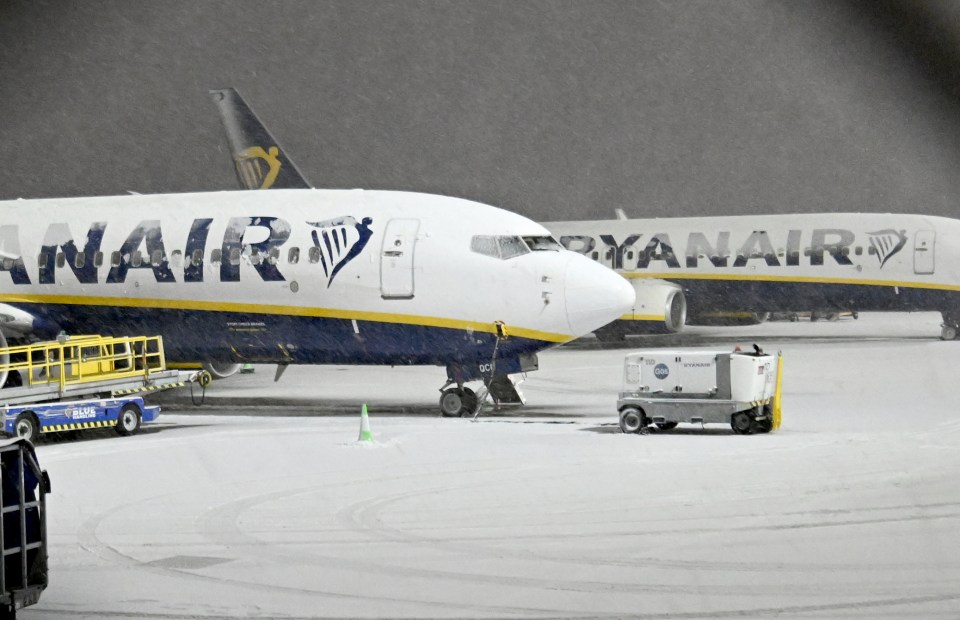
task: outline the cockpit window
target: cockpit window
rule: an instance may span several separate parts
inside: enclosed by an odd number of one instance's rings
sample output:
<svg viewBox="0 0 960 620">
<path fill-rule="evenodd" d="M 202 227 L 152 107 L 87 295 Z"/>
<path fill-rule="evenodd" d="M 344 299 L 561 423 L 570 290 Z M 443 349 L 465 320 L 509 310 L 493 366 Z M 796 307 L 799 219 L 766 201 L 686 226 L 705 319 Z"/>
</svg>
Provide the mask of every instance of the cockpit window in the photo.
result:
<svg viewBox="0 0 960 620">
<path fill-rule="evenodd" d="M 504 260 L 518 256 L 530 252 L 529 248 L 522 238 L 514 236 L 491 236 L 479 235 L 473 237 L 471 241 L 471 250 L 481 254 Z"/>
<path fill-rule="evenodd" d="M 526 236 L 522 238 L 531 251 L 561 251 L 562 247 L 552 236 Z"/>
<path fill-rule="evenodd" d="M 500 249 L 500 255 L 502 259 L 508 259 L 530 252 L 524 241 L 519 237 L 514 237 L 502 236 L 497 238 Z"/>
<path fill-rule="evenodd" d="M 496 237 L 490 236 L 474 236 L 471 241 L 471 251 L 496 258 L 499 258 L 499 250 Z"/>
</svg>

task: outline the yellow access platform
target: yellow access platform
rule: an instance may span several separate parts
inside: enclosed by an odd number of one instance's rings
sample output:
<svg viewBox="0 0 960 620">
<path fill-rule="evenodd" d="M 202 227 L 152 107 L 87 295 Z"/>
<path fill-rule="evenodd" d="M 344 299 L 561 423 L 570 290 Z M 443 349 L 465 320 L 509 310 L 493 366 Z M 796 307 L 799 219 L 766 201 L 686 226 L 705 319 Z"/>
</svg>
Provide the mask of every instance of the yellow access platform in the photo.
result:
<svg viewBox="0 0 960 620">
<path fill-rule="evenodd" d="M 0 404 L 8 405 L 96 395 L 112 395 L 151 391 L 179 386 L 197 378 L 198 373 L 185 373 L 167 369 L 163 349 L 162 336 L 111 337 L 96 335 L 61 336 L 57 340 L 18 346 L 0 348 Z"/>
</svg>

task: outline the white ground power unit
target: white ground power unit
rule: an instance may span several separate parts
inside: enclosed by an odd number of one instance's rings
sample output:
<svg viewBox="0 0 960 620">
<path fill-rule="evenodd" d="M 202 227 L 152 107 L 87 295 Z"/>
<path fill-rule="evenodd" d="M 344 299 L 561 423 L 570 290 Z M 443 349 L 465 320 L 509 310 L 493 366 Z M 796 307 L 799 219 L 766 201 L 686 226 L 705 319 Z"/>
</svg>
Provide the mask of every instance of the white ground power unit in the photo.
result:
<svg viewBox="0 0 960 620">
<path fill-rule="evenodd" d="M 780 388 L 782 373 L 782 356 L 765 354 L 754 344 L 754 351 L 651 350 L 626 354 L 624 364 L 623 387 L 618 399 L 621 430 L 625 433 L 644 433 L 652 425 L 664 430 L 672 429 L 680 423 L 705 424 L 730 424 L 734 432 L 741 434 L 765 433 L 778 428 L 780 421 Z"/>
</svg>

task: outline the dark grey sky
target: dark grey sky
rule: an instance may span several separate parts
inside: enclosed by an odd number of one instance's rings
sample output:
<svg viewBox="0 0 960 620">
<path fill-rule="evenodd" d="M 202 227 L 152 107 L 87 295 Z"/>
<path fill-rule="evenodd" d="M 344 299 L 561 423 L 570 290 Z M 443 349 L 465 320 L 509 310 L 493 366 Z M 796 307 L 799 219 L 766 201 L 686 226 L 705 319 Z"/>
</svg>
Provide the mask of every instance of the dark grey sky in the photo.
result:
<svg viewBox="0 0 960 620">
<path fill-rule="evenodd" d="M 72 2 L 0 0 L 0 198 L 234 189 L 235 181 L 219 119 L 206 91 L 209 87 L 236 86 L 317 187 L 420 190 L 464 197 L 502 206 L 541 220 L 611 217 L 617 206 L 636 216 L 832 211 L 907 211 L 960 217 L 960 108 L 957 101 L 957 3 L 896 3 L 714 1 L 640 2 L 300 2 L 294 1 Z"/>
</svg>

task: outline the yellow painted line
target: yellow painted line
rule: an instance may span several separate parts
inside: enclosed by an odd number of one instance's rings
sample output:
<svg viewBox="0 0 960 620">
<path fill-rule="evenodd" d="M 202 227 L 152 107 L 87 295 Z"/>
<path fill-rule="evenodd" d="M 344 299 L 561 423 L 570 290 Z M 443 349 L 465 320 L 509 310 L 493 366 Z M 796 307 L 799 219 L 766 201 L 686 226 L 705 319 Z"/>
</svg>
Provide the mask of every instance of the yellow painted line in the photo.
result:
<svg viewBox="0 0 960 620">
<path fill-rule="evenodd" d="M 667 318 L 663 315 L 652 315 L 630 314 L 624 314 L 617 320 L 632 321 L 655 321 L 664 322 Z"/>
<path fill-rule="evenodd" d="M 0 302 L 8 303 L 127 307 L 136 308 L 186 310 L 214 312 L 230 312 L 250 314 L 269 314 L 315 318 L 326 318 L 413 325 L 467 330 L 496 334 L 496 326 L 492 323 L 486 323 L 424 316 L 282 305 L 211 302 L 197 300 L 141 299 L 114 297 L 39 295 L 20 295 L 0 294 Z M 572 335 L 547 332 L 508 325 L 510 334 L 530 339 L 559 343 L 574 339 Z"/>
<path fill-rule="evenodd" d="M 890 280 L 876 280 L 852 278 L 823 278 L 804 276 L 780 276 L 774 275 L 679 273 L 640 273 L 618 272 L 624 277 L 630 279 L 654 279 L 673 280 L 684 279 L 699 280 L 752 281 L 835 284 L 929 289 L 934 290 L 960 291 L 960 285 L 945 284 L 928 282 L 917 282 Z"/>
</svg>

